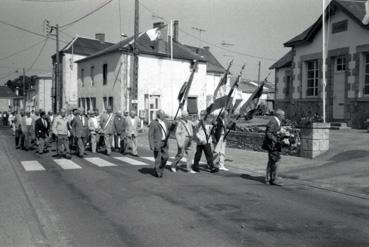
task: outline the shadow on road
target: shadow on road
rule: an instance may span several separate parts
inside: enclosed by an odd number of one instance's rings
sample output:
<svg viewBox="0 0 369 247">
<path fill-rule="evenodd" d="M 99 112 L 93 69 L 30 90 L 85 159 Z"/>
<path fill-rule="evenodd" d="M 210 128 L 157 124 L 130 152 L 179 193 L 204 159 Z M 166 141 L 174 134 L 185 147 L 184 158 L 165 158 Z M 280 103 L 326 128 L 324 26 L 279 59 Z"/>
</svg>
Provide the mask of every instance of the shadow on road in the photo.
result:
<svg viewBox="0 0 369 247">
<path fill-rule="evenodd" d="M 330 161 L 341 162 L 350 160 L 355 159 L 367 157 L 369 156 L 369 151 L 363 150 L 348 150 L 350 151 L 346 151 L 333 156 L 333 157 L 330 158 Z"/>
<path fill-rule="evenodd" d="M 240 177 L 244 179 L 256 181 L 261 183 L 265 184 L 265 177 L 263 176 L 254 176 L 247 174 L 241 174 Z"/>
<path fill-rule="evenodd" d="M 140 168 L 138 171 L 143 174 L 145 175 L 148 174 L 154 177 L 155 177 L 155 173 L 153 168 Z"/>
</svg>

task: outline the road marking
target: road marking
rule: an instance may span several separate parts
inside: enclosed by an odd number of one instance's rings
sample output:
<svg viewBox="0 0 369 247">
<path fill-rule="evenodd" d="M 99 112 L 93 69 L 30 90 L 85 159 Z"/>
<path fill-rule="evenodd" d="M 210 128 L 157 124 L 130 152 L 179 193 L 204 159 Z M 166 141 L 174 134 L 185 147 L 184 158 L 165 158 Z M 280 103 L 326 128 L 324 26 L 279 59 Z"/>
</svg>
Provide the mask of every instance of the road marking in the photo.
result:
<svg viewBox="0 0 369 247">
<path fill-rule="evenodd" d="M 138 160 L 133 159 L 126 157 L 113 157 L 116 159 L 127 163 L 131 165 L 148 165 L 148 164 Z"/>
<path fill-rule="evenodd" d="M 24 167 L 25 171 L 45 171 L 45 169 L 38 161 L 34 160 L 35 161 L 21 161 L 22 166 Z"/>
<path fill-rule="evenodd" d="M 73 169 L 81 169 L 82 167 L 76 164 L 72 161 L 67 159 L 57 159 L 59 160 L 54 160 L 59 166 L 66 170 Z"/>
<path fill-rule="evenodd" d="M 90 162 L 99 167 L 107 167 L 116 166 L 116 165 L 103 159 L 96 157 L 92 157 L 90 158 L 86 158 L 84 159 Z"/>
<path fill-rule="evenodd" d="M 150 161 L 155 162 L 155 158 L 153 157 L 142 157 L 142 158 Z"/>
</svg>

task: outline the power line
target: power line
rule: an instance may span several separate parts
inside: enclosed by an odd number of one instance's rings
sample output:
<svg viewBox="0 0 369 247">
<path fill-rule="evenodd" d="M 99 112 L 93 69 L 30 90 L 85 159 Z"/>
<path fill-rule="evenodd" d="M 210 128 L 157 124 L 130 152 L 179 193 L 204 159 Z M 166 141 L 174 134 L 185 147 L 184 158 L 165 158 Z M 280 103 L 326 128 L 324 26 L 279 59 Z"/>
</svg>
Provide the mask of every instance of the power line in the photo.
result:
<svg viewBox="0 0 369 247">
<path fill-rule="evenodd" d="M 104 7 L 113 1 L 114 0 L 107 0 L 107 1 L 93 10 L 71 22 L 60 26 L 61 29 L 65 29 L 74 24 L 80 21 L 96 12 Z"/>
<path fill-rule="evenodd" d="M 7 56 L 0 58 L 0 62 L 2 60 L 5 60 L 9 58 L 17 55 L 30 49 L 42 43 L 42 41 L 43 43 L 45 39 L 42 40 L 37 42 L 28 47 L 22 49 Z"/>
<path fill-rule="evenodd" d="M 179 27 L 179 31 L 193 38 L 206 44 L 231 53 L 241 55 L 239 56 L 249 57 L 257 59 L 273 61 L 277 61 L 278 59 L 260 56 L 249 54 L 243 52 L 231 50 L 218 45 L 199 38 L 180 28 Z M 145 5 L 140 1 L 139 0 L 140 5 L 150 13 L 154 16 L 165 21 L 165 22 L 169 23 L 169 21 L 165 18 L 158 16 L 157 16 L 155 12 Z"/>
<path fill-rule="evenodd" d="M 38 54 L 35 59 L 32 63 L 30 67 L 27 69 L 27 72 L 29 72 L 33 67 L 40 57 L 47 43 L 48 39 L 49 38 L 45 39 L 44 43 L 41 48 Z"/>
</svg>

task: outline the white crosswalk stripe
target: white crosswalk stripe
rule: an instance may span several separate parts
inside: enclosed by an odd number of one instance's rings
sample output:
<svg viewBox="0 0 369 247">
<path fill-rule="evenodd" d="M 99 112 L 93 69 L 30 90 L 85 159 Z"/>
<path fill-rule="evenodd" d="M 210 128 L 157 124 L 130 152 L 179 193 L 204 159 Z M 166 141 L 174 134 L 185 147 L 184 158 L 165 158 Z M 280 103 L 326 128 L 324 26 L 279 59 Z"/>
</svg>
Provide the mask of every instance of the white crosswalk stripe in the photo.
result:
<svg viewBox="0 0 369 247">
<path fill-rule="evenodd" d="M 113 157 L 116 159 L 122 161 L 131 165 L 135 165 L 139 166 L 142 165 L 148 165 L 148 164 L 138 160 L 133 159 L 126 157 Z"/>
<path fill-rule="evenodd" d="M 60 167 L 66 170 L 75 169 L 79 169 L 83 168 L 72 161 L 67 159 L 57 159 L 59 160 L 54 160 Z"/>
<path fill-rule="evenodd" d="M 38 161 L 34 160 L 32 161 L 21 161 L 22 166 L 24 167 L 25 171 L 45 171 L 45 169 Z"/>
<path fill-rule="evenodd" d="M 115 164 L 107 161 L 103 159 L 96 157 L 93 157 L 89 158 L 83 158 L 87 161 L 99 167 L 109 167 L 116 166 Z"/>
</svg>

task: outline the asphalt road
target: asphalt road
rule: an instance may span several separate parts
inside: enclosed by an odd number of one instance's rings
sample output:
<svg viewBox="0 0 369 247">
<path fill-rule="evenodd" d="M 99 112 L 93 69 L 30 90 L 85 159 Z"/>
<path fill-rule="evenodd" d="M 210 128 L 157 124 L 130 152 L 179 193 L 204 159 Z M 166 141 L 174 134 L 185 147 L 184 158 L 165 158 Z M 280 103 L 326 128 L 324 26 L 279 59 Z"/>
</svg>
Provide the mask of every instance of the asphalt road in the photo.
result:
<svg viewBox="0 0 369 247">
<path fill-rule="evenodd" d="M 296 184 L 288 184 L 282 187 L 263 185 L 263 178 L 244 174 L 235 174 L 231 172 L 209 173 L 205 170 L 197 174 L 190 174 L 180 171 L 173 173 L 166 170 L 163 179 L 156 178 L 151 175 L 152 162 L 142 158 L 152 154 L 144 149 L 139 150 L 141 158 L 132 158 L 148 165 L 133 165 L 113 158 L 123 156 L 116 153 L 110 157 L 100 154 L 96 155 L 88 154 L 87 158 L 96 157 L 100 159 L 97 165 L 85 159 L 73 157 L 73 169 L 66 169 L 57 164 L 51 153 L 41 156 L 32 151 L 26 152 L 14 149 L 14 141 L 9 131 L 0 130 L 0 246 L 99 246 L 212 246 L 348 246 L 369 246 L 369 200 L 357 198 Z M 26 172 L 23 161 L 37 161 L 45 170 Z M 100 167 L 105 160 L 116 166 Z"/>
</svg>

